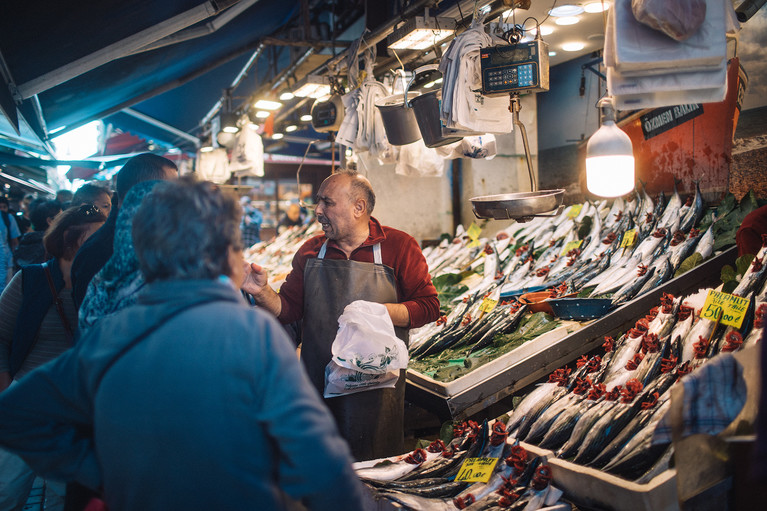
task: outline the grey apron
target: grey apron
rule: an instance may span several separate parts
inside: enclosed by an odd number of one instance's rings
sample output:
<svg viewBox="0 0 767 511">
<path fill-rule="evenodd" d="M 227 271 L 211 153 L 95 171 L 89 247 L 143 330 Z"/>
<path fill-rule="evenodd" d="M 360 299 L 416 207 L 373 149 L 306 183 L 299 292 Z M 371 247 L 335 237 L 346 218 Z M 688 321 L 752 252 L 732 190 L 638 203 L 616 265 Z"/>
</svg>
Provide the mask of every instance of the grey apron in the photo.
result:
<svg viewBox="0 0 767 511">
<path fill-rule="evenodd" d="M 378 303 L 397 303 L 396 281 L 392 269 L 382 264 L 380 244 L 374 246 L 374 264 L 348 260 L 337 260 L 325 259 L 326 241 L 316 259 L 307 260 L 304 272 L 304 300 L 303 335 L 301 357 L 310 379 L 322 396 L 325 380 L 325 368 L 331 358 L 331 346 L 338 330 L 338 319 L 347 305 L 358 299 Z M 401 371 L 400 377 L 395 388 L 378 389 L 332 398 L 325 401 L 334 416 L 341 435 L 347 440 L 356 460 L 369 460 L 403 453 L 405 371 Z M 396 335 L 407 344 L 408 340 L 408 330 L 404 328 L 395 328 Z"/>
</svg>

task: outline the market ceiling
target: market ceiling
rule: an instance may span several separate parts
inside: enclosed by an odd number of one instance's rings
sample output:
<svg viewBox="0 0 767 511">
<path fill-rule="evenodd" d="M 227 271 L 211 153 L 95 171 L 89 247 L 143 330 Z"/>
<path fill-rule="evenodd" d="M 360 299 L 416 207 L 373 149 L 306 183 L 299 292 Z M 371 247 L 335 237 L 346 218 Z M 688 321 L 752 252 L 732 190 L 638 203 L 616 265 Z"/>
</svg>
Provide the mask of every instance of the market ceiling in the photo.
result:
<svg viewBox="0 0 767 511">
<path fill-rule="evenodd" d="M 368 27 L 367 39 L 383 40 L 397 22 L 420 13 L 430 5 L 434 14 L 450 16 L 466 25 L 475 7 L 489 6 L 492 13 L 501 13 L 507 8 L 502 1 L 445 0 L 434 6 L 434 1 L 364 0 L 223 0 L 203 2 L 199 0 L 92 0 L 73 2 L 42 0 L 35 2 L 4 2 L 0 26 L 0 73 L 9 87 L 0 87 L 0 144 L 10 148 L 44 150 L 51 136 L 101 118 L 123 128 L 193 152 L 196 139 L 201 135 L 203 124 L 220 105 L 223 91 L 235 85 L 232 95 L 235 108 L 250 100 L 256 92 L 274 92 L 279 84 L 288 84 L 329 63 L 341 65 L 344 50 Z M 545 37 L 554 50 L 572 35 L 585 44 L 581 50 L 568 53 L 559 50 L 552 60 L 552 65 L 603 47 L 603 16 L 588 13 L 577 27 L 556 27 L 554 33 Z M 530 15 L 543 22 L 553 1 L 534 0 L 528 10 L 517 9 L 513 18 L 518 24 Z M 395 57 L 386 53 L 385 45 L 379 45 L 376 72 L 399 66 Z M 404 51 L 397 56 L 410 68 L 436 55 Z M 301 146 L 318 135 L 309 128 L 287 137 L 287 142 Z"/>
</svg>

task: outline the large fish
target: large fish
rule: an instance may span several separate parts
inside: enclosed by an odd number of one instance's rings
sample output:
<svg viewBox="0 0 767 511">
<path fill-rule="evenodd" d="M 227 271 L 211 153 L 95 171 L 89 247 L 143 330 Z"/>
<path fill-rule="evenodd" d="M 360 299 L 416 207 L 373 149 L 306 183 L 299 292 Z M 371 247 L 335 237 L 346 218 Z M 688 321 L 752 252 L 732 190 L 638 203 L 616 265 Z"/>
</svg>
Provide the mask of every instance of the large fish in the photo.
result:
<svg viewBox="0 0 767 511">
<path fill-rule="evenodd" d="M 704 205 L 702 195 L 699 186 L 699 181 L 695 181 L 696 188 L 695 195 L 689 208 L 685 213 L 680 224 L 680 231 L 687 232 L 692 228 L 696 226 L 704 214 Z"/>
</svg>

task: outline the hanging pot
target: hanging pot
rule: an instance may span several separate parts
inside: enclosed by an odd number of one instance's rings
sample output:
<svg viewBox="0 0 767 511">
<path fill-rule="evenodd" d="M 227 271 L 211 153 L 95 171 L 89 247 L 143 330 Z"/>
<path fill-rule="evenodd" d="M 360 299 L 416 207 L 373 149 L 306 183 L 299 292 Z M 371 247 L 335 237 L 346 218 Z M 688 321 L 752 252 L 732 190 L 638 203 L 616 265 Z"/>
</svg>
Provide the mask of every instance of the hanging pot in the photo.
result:
<svg viewBox="0 0 767 511">
<path fill-rule="evenodd" d="M 421 133 L 418 126 L 414 112 L 405 97 L 410 101 L 420 94 L 416 92 L 408 92 L 406 87 L 405 94 L 397 94 L 385 97 L 376 101 L 376 107 L 379 109 L 384 127 L 388 140 L 391 145 L 406 145 L 418 141 L 421 137 Z"/>
<path fill-rule="evenodd" d="M 440 89 L 419 95 L 411 100 L 411 106 L 414 111 L 417 123 L 422 137 L 426 146 L 432 148 L 442 146 L 459 141 L 464 137 L 460 136 L 450 136 L 445 133 L 440 117 L 440 106 L 442 95 L 441 87 Z M 433 71 L 438 69 L 438 65 L 434 64 L 429 64 L 416 69 L 408 87 L 412 84 L 417 75 L 426 71 Z"/>
</svg>

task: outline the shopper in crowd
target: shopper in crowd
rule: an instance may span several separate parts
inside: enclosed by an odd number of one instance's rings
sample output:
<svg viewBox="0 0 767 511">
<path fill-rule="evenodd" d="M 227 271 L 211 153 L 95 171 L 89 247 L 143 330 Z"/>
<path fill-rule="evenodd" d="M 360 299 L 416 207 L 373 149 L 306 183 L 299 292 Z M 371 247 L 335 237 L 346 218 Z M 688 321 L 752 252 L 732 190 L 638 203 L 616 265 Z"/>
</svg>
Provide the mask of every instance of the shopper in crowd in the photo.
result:
<svg viewBox="0 0 767 511">
<path fill-rule="evenodd" d="M 9 213 L 9 203 L 6 197 L 0 195 L 0 291 L 1 293 L 9 281 L 13 273 L 13 251 L 18 244 L 20 233 L 16 222 L 14 216 Z"/>
<path fill-rule="evenodd" d="M 85 183 L 75 191 L 70 207 L 74 207 L 84 204 L 91 204 L 95 205 L 108 217 L 112 207 L 112 192 L 105 186 L 93 183 Z"/>
<path fill-rule="evenodd" d="M 279 234 L 289 228 L 303 225 L 304 219 L 299 204 L 295 203 L 291 203 L 288 207 L 285 213 L 278 223 L 277 232 Z"/>
<path fill-rule="evenodd" d="M 61 205 L 57 200 L 35 199 L 28 207 L 32 210 L 30 218 L 33 230 L 24 234 L 19 241 L 19 243 L 13 253 L 14 259 L 14 268 L 16 272 L 24 266 L 32 264 L 40 264 L 48 259 L 43 240 L 46 231 L 57 215 L 61 213 Z"/>
<path fill-rule="evenodd" d="M 103 321 L 83 336 L 74 348 L 0 395 L 0 444 L 19 454 L 41 474 L 65 480 L 76 480 L 92 488 L 101 488 L 109 511 L 285 509 L 299 499 L 310 509 L 345 510 L 365 509 L 366 492 L 352 469 L 349 449 L 338 434 L 332 419 L 310 385 L 281 326 L 268 315 L 245 304 L 238 289 L 244 278 L 239 227 L 241 211 L 235 199 L 208 183 L 195 183 L 186 179 L 159 184 L 146 198 L 132 222 L 136 253 L 148 283 L 138 303 Z"/>
<path fill-rule="evenodd" d="M 73 198 L 73 192 L 66 189 L 62 189 L 56 192 L 56 200 L 62 204 L 62 209 L 68 209 Z"/>
<path fill-rule="evenodd" d="M 129 159 L 117 174 L 116 179 L 116 196 L 107 221 L 104 226 L 91 237 L 78 253 L 72 267 L 73 294 L 76 307 L 80 307 L 90 282 L 112 256 L 115 227 L 121 201 L 135 184 L 144 181 L 174 179 L 177 175 L 178 170 L 175 164 L 169 159 L 150 153 L 143 153 Z"/>
<path fill-rule="evenodd" d="M 57 217 L 46 232 L 44 239 L 45 249 L 53 257 L 42 264 L 27 266 L 17 273 L 0 297 L 0 391 L 4 392 L 12 383 L 20 381 L 35 368 L 55 358 L 72 346 L 77 315 L 72 301 L 69 268 L 79 246 L 105 222 L 106 218 L 94 205 L 70 209 Z M 35 472 L 16 456 L 0 449 L 0 510 L 21 509 L 27 499 L 35 477 Z M 64 485 L 51 483 L 45 487 L 53 493 L 46 494 L 46 509 L 63 509 Z M 37 397 L 31 394 L 28 401 L 35 401 Z"/>
<path fill-rule="evenodd" d="M 263 220 L 263 214 L 253 203 L 249 196 L 243 196 L 240 200 L 243 213 L 240 227 L 243 243 L 246 248 L 251 246 L 261 241 L 260 236 L 260 231 Z"/>
<path fill-rule="evenodd" d="M 268 284 L 266 270 L 255 264 L 245 265 L 247 276 L 243 290 L 253 295 L 256 302 L 277 316 L 282 323 L 290 323 L 303 318 L 303 340 L 301 356 L 311 381 L 319 393 L 323 394 L 325 369 L 331 357 L 331 346 L 338 329 L 338 319 L 346 305 L 358 299 L 385 304 L 399 337 L 407 344 L 408 330 L 436 320 L 440 314 L 436 290 L 431 282 L 426 261 L 416 241 L 406 233 L 381 225 L 372 215 L 376 197 L 368 180 L 354 171 L 343 171 L 332 175 L 323 182 L 318 193 L 316 215 L 325 233 L 305 242 L 293 258 L 293 269 L 277 294 Z M 377 458 L 403 452 L 404 373 L 394 389 L 377 389 L 330 399 L 325 402 L 334 414 L 342 434 L 349 442 L 356 458 L 360 460 Z"/>
<path fill-rule="evenodd" d="M 111 257 L 91 281 L 80 308 L 78 325 L 81 334 L 107 316 L 135 303 L 139 292 L 145 284 L 145 279 L 140 269 L 134 246 L 132 232 L 133 218 L 145 198 L 160 181 L 155 180 L 137 183 L 130 189 L 121 205 L 114 234 L 114 250 Z"/>
<path fill-rule="evenodd" d="M 24 196 L 20 202 L 20 210 L 16 214 L 16 218 L 17 224 L 22 235 L 32 230 L 30 214 L 30 205 L 35 198 L 33 195 L 29 194 Z"/>
</svg>

